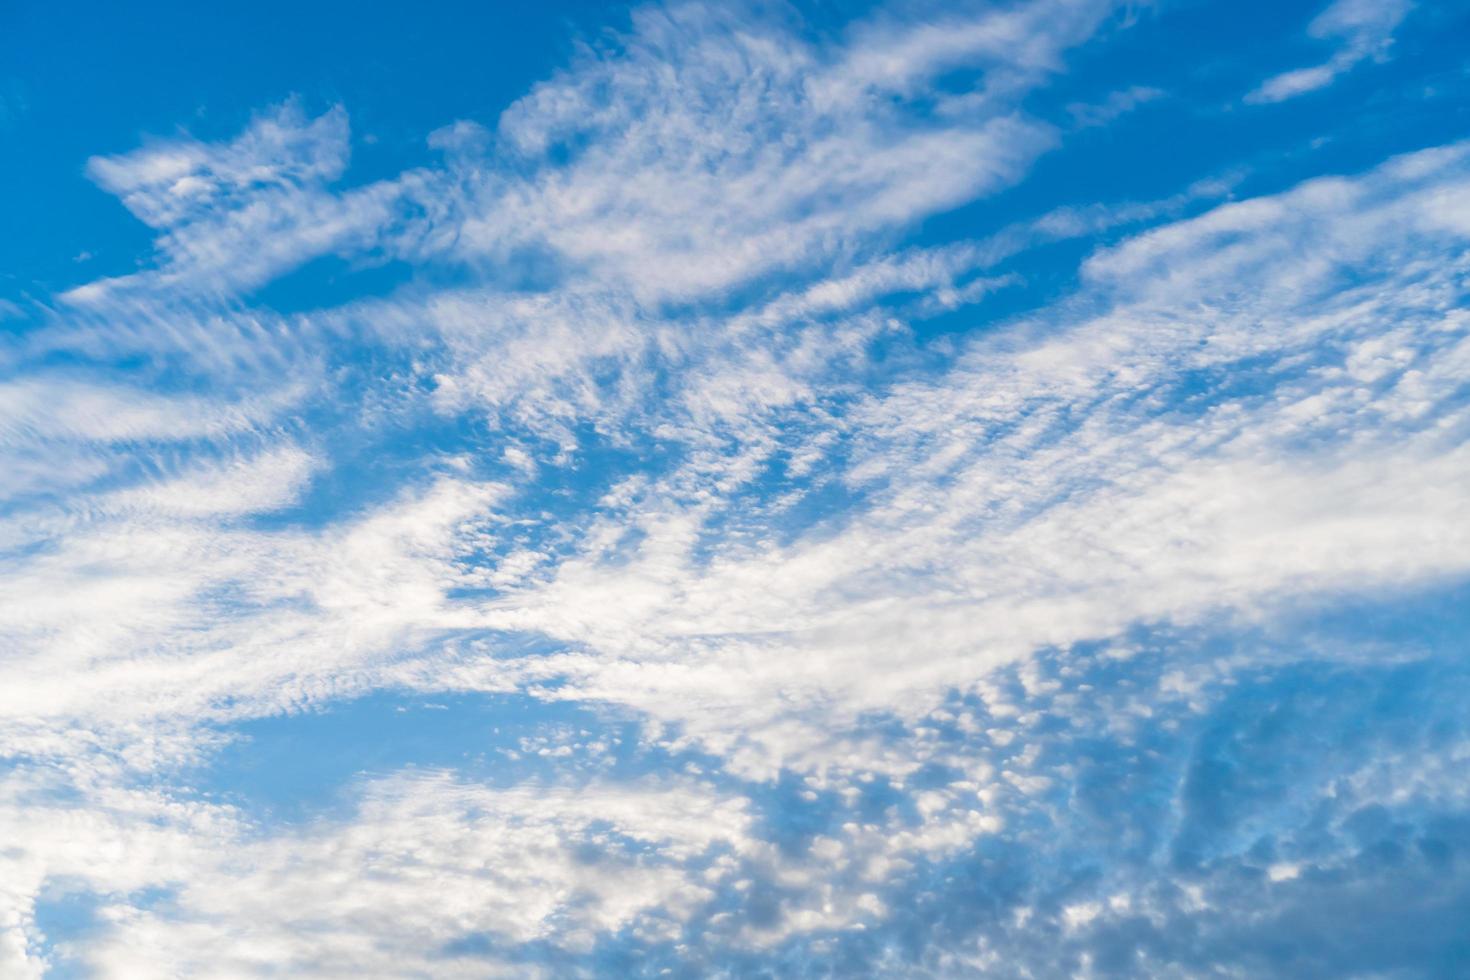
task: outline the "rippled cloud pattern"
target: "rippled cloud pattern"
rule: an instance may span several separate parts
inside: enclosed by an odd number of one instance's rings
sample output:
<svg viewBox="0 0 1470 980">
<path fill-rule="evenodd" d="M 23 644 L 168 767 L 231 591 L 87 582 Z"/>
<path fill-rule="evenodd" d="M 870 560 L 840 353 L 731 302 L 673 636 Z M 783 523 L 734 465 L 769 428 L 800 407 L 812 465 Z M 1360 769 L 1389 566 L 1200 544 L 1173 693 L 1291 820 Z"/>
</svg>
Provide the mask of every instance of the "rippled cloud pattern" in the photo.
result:
<svg viewBox="0 0 1470 980">
<path fill-rule="evenodd" d="M 26 1 L 0 19 L 0 170 L 0 733 L 0 977 L 597 977 L 1452 978 L 1470 976 L 1470 44 L 1470 5 L 1419 0 L 1218 3 L 1089 1 L 574 4 L 519 11 L 456 3 L 65 10 Z"/>
</svg>

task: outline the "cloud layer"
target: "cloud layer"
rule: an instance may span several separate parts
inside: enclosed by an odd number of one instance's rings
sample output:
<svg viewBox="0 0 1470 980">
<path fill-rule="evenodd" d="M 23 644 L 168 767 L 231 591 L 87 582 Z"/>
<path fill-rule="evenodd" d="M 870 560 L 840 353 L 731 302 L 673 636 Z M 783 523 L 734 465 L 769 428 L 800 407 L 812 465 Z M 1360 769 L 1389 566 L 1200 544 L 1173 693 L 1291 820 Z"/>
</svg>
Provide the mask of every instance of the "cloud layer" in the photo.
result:
<svg viewBox="0 0 1470 980">
<path fill-rule="evenodd" d="M 351 106 L 261 108 L 237 136 L 213 143 L 182 135 L 91 160 L 85 172 L 157 236 L 138 271 L 80 284 L 38 307 L 0 352 L 0 757 L 0 973 L 38 977 L 54 966 L 102 976 L 570 976 L 585 975 L 1452 976 L 1467 954 L 1457 930 L 1470 902 L 1464 643 L 1470 562 L 1470 144 L 1451 142 L 1233 195 L 1217 171 L 1146 200 L 1086 202 L 1033 189 L 1050 158 L 1166 95 L 1141 79 L 1085 101 L 1047 92 L 1134 22 L 1135 11 L 1089 0 L 1038 0 L 938 14 L 902 5 L 819 31 L 791 9 L 645 7 L 492 119 L 427 132 L 423 164 L 368 183 L 353 180 Z M 1409 7 L 1342 2 L 1312 20 L 1310 35 L 1342 44 L 1328 64 L 1266 79 L 1245 101 L 1283 101 L 1382 53 Z M 318 757 L 298 810 L 273 806 L 223 760 L 260 758 L 269 735 Z M 318 274 L 326 262 L 364 285 L 347 299 L 294 302 L 270 287 Z M 1065 267 L 1060 288 L 1037 289 L 1037 261 Z M 1002 221 L 985 210 L 1012 193 L 1033 201 Z"/>
</svg>

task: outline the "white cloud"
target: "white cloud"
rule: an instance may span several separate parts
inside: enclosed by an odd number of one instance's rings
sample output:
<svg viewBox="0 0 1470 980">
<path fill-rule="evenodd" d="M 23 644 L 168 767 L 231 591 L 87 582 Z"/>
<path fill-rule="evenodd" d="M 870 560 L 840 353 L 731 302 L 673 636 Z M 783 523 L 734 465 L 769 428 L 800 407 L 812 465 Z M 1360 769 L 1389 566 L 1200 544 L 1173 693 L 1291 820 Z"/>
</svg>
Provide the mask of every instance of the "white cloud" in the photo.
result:
<svg viewBox="0 0 1470 980">
<path fill-rule="evenodd" d="M 1413 6 L 1410 0 L 1336 0 L 1308 24 L 1308 35 L 1316 40 L 1335 42 L 1339 49 L 1323 64 L 1291 70 L 1271 77 L 1245 96 L 1246 103 L 1271 103 L 1283 101 L 1328 86 L 1339 76 L 1366 60 L 1386 58 L 1393 33 Z"/>
<path fill-rule="evenodd" d="M 639 300 L 689 299 L 774 270 L 800 268 L 855 244 L 857 236 L 894 228 L 1012 183 L 1055 139 L 1047 127 L 1016 112 L 1015 100 L 1067 46 L 1088 34 L 1107 6 L 1095 4 L 1033 4 L 906 32 L 872 31 L 836 53 L 698 5 L 640 13 L 635 32 L 614 55 L 591 55 L 573 70 L 542 85 L 503 115 L 500 134 L 537 164 L 554 144 L 576 148 L 566 166 L 539 166 L 528 181 L 489 181 L 479 193 L 458 242 L 460 253 L 500 256 L 517 247 L 548 246 L 588 277 L 625 284 Z M 1023 75 L 985 107 L 917 126 L 884 101 L 947 66 L 960 63 L 985 66 L 987 79 Z M 1008 43 L 1024 34 L 1027 45 Z"/>
<path fill-rule="evenodd" d="M 48 725 L 81 726 L 124 744 L 137 735 L 137 727 L 278 711 L 356 688 L 376 661 L 416 650 L 437 634 L 478 624 L 475 612 L 451 603 L 446 592 L 474 578 L 455 558 L 480 545 L 479 532 L 500 489 L 446 479 L 357 520 L 316 532 L 262 532 L 231 524 L 237 514 L 279 507 L 287 479 L 299 490 L 306 461 L 286 453 L 197 475 L 193 481 L 131 490 L 77 509 L 89 518 L 53 523 L 54 541 L 43 539 L 9 569 L 0 629 L 17 654 L 5 663 L 0 708 L 10 725 L 0 736 Z"/>
<path fill-rule="evenodd" d="M 197 976 L 236 976 L 283 970 L 310 976 L 485 976 L 500 954 L 503 975 L 527 975 L 512 957 L 518 945 L 538 940 L 579 952 L 603 935 L 628 927 L 656 939 L 679 925 L 753 844 L 743 801 L 721 797 L 695 784 L 488 789 L 429 772 L 362 784 L 355 812 L 340 821 L 317 823 L 294 832 L 262 836 L 227 809 L 169 803 L 163 796 L 117 795 L 83 809 L 57 805 L 0 811 L 9 840 L 23 842 L 7 854 L 9 884 L 36 888 L 43 876 L 54 878 L 63 890 L 108 894 L 97 914 L 99 930 L 84 944 L 60 949 L 103 978 L 182 973 Z M 10 957 L 0 961 L 14 976 L 39 975 L 40 956 L 23 954 L 15 925 L 26 926 L 29 903 L 23 894 L 8 897 Z M 154 908 L 131 906 L 124 896 L 148 887 L 172 892 Z"/>
<path fill-rule="evenodd" d="M 1073 103 L 1067 107 L 1070 114 L 1079 126 L 1088 127 L 1103 126 L 1147 103 L 1155 101 L 1166 95 L 1162 90 L 1148 86 L 1132 86 L 1126 89 L 1110 93 L 1107 98 L 1098 104 Z"/>
<path fill-rule="evenodd" d="M 10 446 L 29 437 L 48 440 L 75 439 L 98 442 L 169 440 L 215 437 L 248 430 L 271 417 L 292 394 L 226 405 L 196 397 L 123 390 L 69 378 L 33 377 L 0 385 L 0 404 L 4 409 L 4 434 Z"/>
<path fill-rule="evenodd" d="M 103 930 L 77 956 L 106 973 L 484 973 L 456 941 L 585 950 L 612 932 L 674 942 L 686 922 L 738 947 L 866 926 L 904 911 L 883 889 L 1037 810 L 1068 774 L 1042 765 L 1033 709 L 1061 686 L 1025 666 L 1038 652 L 1158 623 L 1185 627 L 1222 614 L 1267 621 L 1292 599 L 1423 583 L 1470 569 L 1463 377 L 1470 362 L 1470 322 L 1458 308 L 1470 209 L 1465 146 L 1444 147 L 1141 232 L 1085 261 L 1077 293 L 963 341 L 916 342 L 904 318 L 960 310 L 1015 279 L 994 267 L 1030 245 L 1164 217 L 1221 193 L 1207 184 L 1152 204 L 1054 211 L 976 242 L 894 251 L 896 237 L 927 216 L 1011 185 L 1059 136 L 1020 107 L 1111 8 L 1047 0 L 899 29 L 882 16 L 828 42 L 709 7 L 642 11 L 633 29 L 534 90 L 491 129 L 457 123 L 430 139 L 446 162 L 364 188 L 337 190 L 349 151 L 346 113 L 269 112 L 225 145 L 180 138 L 91 163 L 90 174 L 160 233 L 156 268 L 74 292 L 49 329 L 9 352 L 18 366 L 62 351 L 87 363 L 69 375 L 36 370 L 0 385 L 9 558 L 0 607 L 0 750 L 39 761 L 3 786 L 10 832 L 0 966 L 36 972 L 34 899 L 58 881 L 104 897 Z M 789 854 L 759 836 L 751 798 L 703 784 L 483 787 L 449 776 L 396 776 L 355 786 L 351 817 L 259 831 L 232 810 L 138 789 L 218 745 L 207 724 L 276 714 L 383 687 L 488 691 L 611 704 L 645 723 L 649 743 L 694 751 L 726 781 L 771 785 L 783 767 L 848 803 L 886 779 L 913 805 L 815 832 Z M 288 317 L 239 308 L 240 293 L 328 253 L 464 262 L 473 281 Z M 387 465 L 360 478 L 361 503 L 322 522 L 279 518 L 337 465 L 331 437 L 414 456 L 409 480 Z M 1361 60 L 1381 51 L 1399 16 L 1338 3 L 1312 26 Z M 647 458 L 640 474 L 579 472 L 588 441 Z M 1069 902 L 1079 936 L 1153 899 Z M 731 925 L 711 901 L 765 890 L 768 915 Z M 486 458 L 427 449 L 444 420 L 472 431 Z M 940 720 L 996 747 L 994 756 L 938 745 Z M 1076 115 L 1094 123 L 1153 94 L 1133 89 Z M 988 720 L 945 707 L 954 693 L 984 696 Z M 935 88 L 935 77 L 975 69 L 969 92 Z M 1008 702 L 991 679 L 1009 668 L 1023 691 Z M 904 783 L 927 766 L 952 773 L 921 790 Z M 132 893 L 153 885 L 177 891 L 155 908 Z M 902 737 L 874 735 L 871 718 L 897 719 Z M 107 368 L 109 357 L 149 362 L 135 374 Z M 1181 700 L 1205 685 L 1180 674 Z"/>
<path fill-rule="evenodd" d="M 159 231 L 156 268 L 126 276 L 93 281 L 68 291 L 61 299 L 84 309 L 108 309 L 143 295 L 224 299 L 258 286 L 311 259 L 328 254 L 364 255 L 377 249 L 391 230 L 405 219 L 404 202 L 426 175 L 410 172 L 397 179 L 334 193 L 330 186 L 344 174 L 349 156 L 348 114 L 339 105 L 311 120 L 294 101 L 255 118 L 245 132 L 227 144 L 207 144 L 186 137 L 160 142 L 121 156 L 92 158 L 87 173 L 103 188 L 117 195 L 134 215 Z"/>
<path fill-rule="evenodd" d="M 1137 621 L 1193 619 L 1219 607 L 1264 612 L 1285 595 L 1401 582 L 1463 571 L 1470 545 L 1456 527 L 1470 460 L 1451 436 L 1462 413 L 1446 388 L 1418 403 L 1428 373 L 1448 378 L 1459 361 L 1465 323 L 1445 313 L 1455 294 L 1451 239 L 1430 238 L 1433 215 L 1467 195 L 1461 147 L 1392 162 L 1360 178 L 1313 182 L 1279 197 L 1236 203 L 1138 237 L 1090 259 L 1084 270 L 1104 311 L 1084 318 L 1042 314 L 999 338 L 978 341 L 948 374 L 896 387 L 843 416 L 843 433 L 857 448 L 843 478 L 872 497 L 835 526 L 783 541 L 773 535 L 729 540 L 700 555 L 706 523 L 724 512 L 723 498 L 752 478 L 746 454 L 703 457 L 606 516 L 607 527 L 637 528 L 636 545 L 610 548 L 595 524 L 585 551 L 491 605 L 487 621 L 503 629 L 536 631 L 574 645 L 577 651 L 526 663 L 524 679 L 570 678 L 559 694 L 625 703 L 684 726 L 754 775 L 805 758 L 815 768 L 843 752 L 831 735 L 867 709 L 923 714 L 948 689 L 1037 648 L 1110 635 Z M 1203 411 L 1168 407 L 1194 373 L 1215 386 L 1253 360 L 1265 390 L 1249 396 L 1212 395 Z M 478 668 L 503 685 L 509 667 L 461 667 L 470 685 Z M 805 415 L 787 399 L 766 397 L 765 410 Z M 1399 335 L 1387 349 L 1378 342 L 1386 321 Z M 743 365 L 722 365 L 748 390 Z"/>
<path fill-rule="evenodd" d="M 339 106 L 313 120 L 308 120 L 298 105 L 289 104 L 257 117 L 243 135 L 228 144 L 213 145 L 191 140 L 159 141 L 143 149 L 112 157 L 94 157 L 88 164 L 88 174 L 102 187 L 121 198 L 130 211 L 152 227 L 166 227 L 233 209 L 232 202 L 265 188 L 339 179 L 347 165 L 348 124 L 345 111 Z"/>
</svg>

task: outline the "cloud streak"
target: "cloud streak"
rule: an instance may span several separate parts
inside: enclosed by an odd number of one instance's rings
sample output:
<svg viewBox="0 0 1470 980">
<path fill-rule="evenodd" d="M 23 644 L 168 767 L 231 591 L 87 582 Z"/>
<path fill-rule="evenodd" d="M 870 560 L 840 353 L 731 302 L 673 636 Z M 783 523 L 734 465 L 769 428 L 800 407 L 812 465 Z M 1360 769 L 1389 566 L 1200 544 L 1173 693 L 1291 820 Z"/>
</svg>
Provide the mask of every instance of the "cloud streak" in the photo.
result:
<svg viewBox="0 0 1470 980">
<path fill-rule="evenodd" d="M 1319 65 L 1296 69 L 1273 76 L 1245 96 L 1246 103 L 1276 103 L 1324 88 L 1341 76 L 1368 59 L 1384 59 L 1392 42 L 1393 33 L 1413 7 L 1409 0 L 1388 0 L 1384 3 L 1365 0 L 1336 0 L 1309 23 L 1306 33 L 1315 40 L 1335 43 L 1339 46 L 1330 59 Z"/>
</svg>

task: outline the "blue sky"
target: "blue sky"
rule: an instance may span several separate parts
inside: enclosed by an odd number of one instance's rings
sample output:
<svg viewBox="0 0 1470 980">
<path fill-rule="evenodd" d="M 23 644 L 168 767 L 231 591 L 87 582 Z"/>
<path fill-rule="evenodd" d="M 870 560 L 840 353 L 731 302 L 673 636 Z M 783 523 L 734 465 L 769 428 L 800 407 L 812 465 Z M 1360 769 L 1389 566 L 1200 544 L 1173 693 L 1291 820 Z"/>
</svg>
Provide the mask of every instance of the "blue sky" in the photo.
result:
<svg viewBox="0 0 1470 980">
<path fill-rule="evenodd" d="M 1462 977 L 1470 969 L 1470 336 L 1470 5 L 1422 0 L 715 4 L 45 4 L 22 1 L 0 19 L 0 708 L 0 975 L 7 977 Z"/>
</svg>

